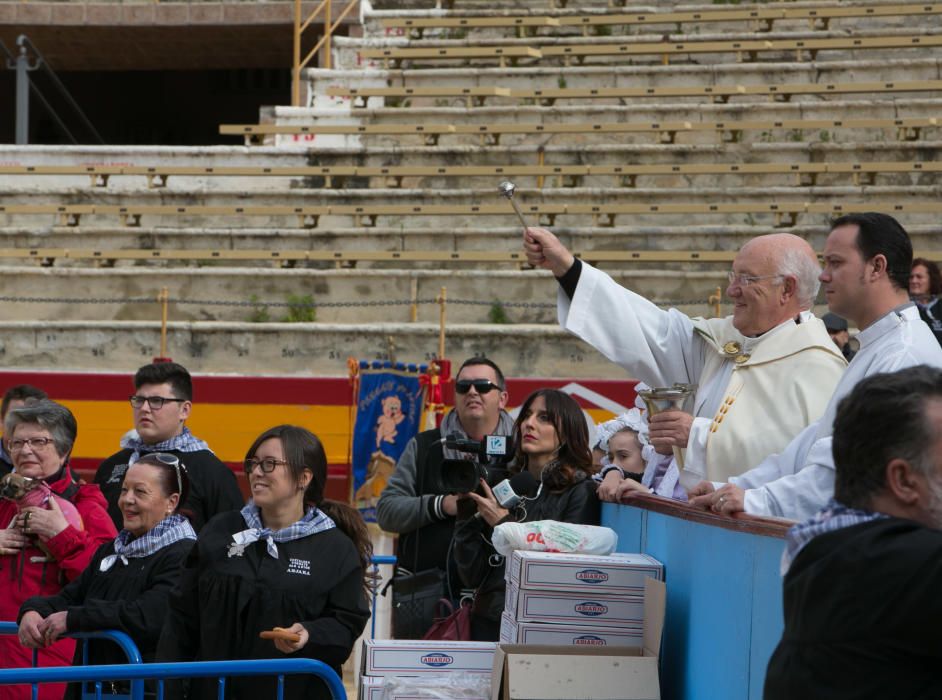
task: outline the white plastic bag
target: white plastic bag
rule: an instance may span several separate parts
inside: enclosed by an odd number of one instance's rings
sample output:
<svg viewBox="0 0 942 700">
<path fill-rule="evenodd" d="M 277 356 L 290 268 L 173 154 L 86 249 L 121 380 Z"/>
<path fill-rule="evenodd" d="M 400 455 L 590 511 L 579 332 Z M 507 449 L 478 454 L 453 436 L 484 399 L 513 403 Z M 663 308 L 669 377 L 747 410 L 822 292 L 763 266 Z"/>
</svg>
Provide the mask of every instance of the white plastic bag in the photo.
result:
<svg viewBox="0 0 942 700">
<path fill-rule="evenodd" d="M 611 528 L 560 522 L 553 519 L 520 523 L 509 522 L 501 524 L 494 528 L 492 542 L 497 552 L 506 557 L 516 550 L 539 551 L 601 555 L 611 554 L 617 548 L 617 535 Z"/>
<path fill-rule="evenodd" d="M 438 674 L 425 674 L 413 677 L 391 676 L 384 679 L 382 700 L 396 700 L 400 698 L 438 700 L 489 700 L 491 693 L 491 675 L 486 673 L 471 673 L 461 671 Z"/>
</svg>

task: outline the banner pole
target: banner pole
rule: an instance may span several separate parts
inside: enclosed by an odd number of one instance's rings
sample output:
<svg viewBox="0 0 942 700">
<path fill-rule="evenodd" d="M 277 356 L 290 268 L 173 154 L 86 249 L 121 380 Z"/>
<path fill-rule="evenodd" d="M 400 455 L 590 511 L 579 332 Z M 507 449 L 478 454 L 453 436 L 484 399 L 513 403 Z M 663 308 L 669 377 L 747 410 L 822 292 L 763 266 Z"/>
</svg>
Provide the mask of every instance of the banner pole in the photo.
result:
<svg viewBox="0 0 942 700">
<path fill-rule="evenodd" d="M 446 313 L 447 288 L 443 286 L 440 291 L 440 295 L 438 299 L 440 306 L 440 324 L 438 350 L 438 358 L 442 360 L 445 356 L 445 335 Z"/>
</svg>

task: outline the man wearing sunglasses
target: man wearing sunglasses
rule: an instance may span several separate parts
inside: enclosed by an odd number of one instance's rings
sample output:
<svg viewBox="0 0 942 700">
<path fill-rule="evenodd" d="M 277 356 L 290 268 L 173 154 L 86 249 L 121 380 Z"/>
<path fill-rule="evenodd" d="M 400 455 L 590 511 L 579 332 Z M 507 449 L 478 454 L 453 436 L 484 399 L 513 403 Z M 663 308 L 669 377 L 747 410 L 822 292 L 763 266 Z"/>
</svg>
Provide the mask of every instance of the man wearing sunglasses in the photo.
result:
<svg viewBox="0 0 942 700">
<path fill-rule="evenodd" d="M 122 438 L 120 451 L 103 461 L 96 473 L 95 480 L 109 503 L 109 513 L 119 532 L 123 526 L 123 516 L 117 504 L 125 472 L 144 454 L 157 452 L 175 455 L 186 467 L 190 481 L 189 495 L 182 508 L 197 532 L 216 513 L 242 509 L 244 502 L 235 475 L 224 463 L 219 460 L 204 441 L 194 437 L 185 424 L 192 408 L 192 382 L 189 372 L 178 363 L 156 363 L 142 366 L 134 376 L 135 393 L 129 397 L 135 429 Z"/>
<path fill-rule="evenodd" d="M 698 385 L 691 414 L 671 409 L 649 418 L 651 444 L 658 448 L 680 448 L 686 451 L 678 482 L 688 491 L 704 479 L 723 482 L 784 447 L 808 425 L 822 415 L 846 365 L 821 321 L 810 312 L 818 290 L 820 269 L 814 251 L 806 241 L 792 234 L 770 234 L 749 240 L 734 257 L 726 292 L 734 312 L 726 318 L 691 318 L 675 309 L 665 310 L 617 283 L 612 277 L 575 258 L 549 230 L 528 227 L 524 235 L 524 249 L 531 265 L 551 271 L 559 282 L 558 309 L 560 324 L 650 387 L 670 387 L 676 383 Z"/>
<path fill-rule="evenodd" d="M 479 441 L 487 435 L 512 435 L 513 420 L 504 409 L 508 399 L 503 374 L 495 363 L 485 358 L 470 358 L 461 365 L 455 380 L 455 408 L 444 419 L 440 428 L 422 432 L 407 445 L 377 504 L 377 522 L 383 530 L 399 534 L 397 576 L 434 570 L 445 574 L 457 510 L 455 494 L 441 493 L 434 487 L 445 459 L 478 459 L 473 455 L 457 452 L 442 445 L 443 438 L 454 435 Z M 417 627 L 405 631 L 402 624 L 397 626 L 394 612 L 394 632 L 398 638 L 420 637 L 432 622 L 431 616 Z M 450 560 L 450 590 L 442 594 L 454 598 L 459 591 L 460 580 Z"/>
</svg>

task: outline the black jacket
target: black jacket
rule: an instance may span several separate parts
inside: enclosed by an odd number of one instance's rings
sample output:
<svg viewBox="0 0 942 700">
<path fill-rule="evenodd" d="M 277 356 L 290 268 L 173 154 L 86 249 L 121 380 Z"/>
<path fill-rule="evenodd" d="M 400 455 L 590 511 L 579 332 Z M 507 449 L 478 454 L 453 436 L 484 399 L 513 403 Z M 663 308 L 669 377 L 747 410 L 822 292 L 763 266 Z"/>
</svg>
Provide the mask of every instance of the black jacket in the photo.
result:
<svg viewBox="0 0 942 700">
<path fill-rule="evenodd" d="M 917 304 L 920 316 L 923 321 L 928 324 L 937 340 L 942 344 L 942 297 L 938 297 L 931 300 L 928 304 L 924 305 Z"/>
<path fill-rule="evenodd" d="M 454 551 L 458 569 L 465 586 L 478 588 L 473 611 L 473 616 L 482 618 L 490 623 L 492 628 L 499 623 L 504 606 L 505 588 L 504 574 L 505 568 L 504 558 L 498 555 L 490 543 L 492 528 L 481 519 L 472 517 L 476 509 L 472 499 L 462 499 L 459 503 L 459 512 L 455 530 L 455 542 Z M 507 519 L 521 522 L 552 520 L 581 524 L 598 525 L 600 521 L 600 504 L 596 495 L 597 484 L 590 479 L 585 479 L 560 492 L 550 492 L 545 486 L 536 500 L 526 502 L 525 510 L 518 507 Z"/>
<path fill-rule="evenodd" d="M 198 533 L 206 522 L 218 513 L 241 509 L 245 503 L 234 473 L 208 449 L 195 452 L 167 451 L 179 458 L 186 467 L 190 482 L 190 491 L 186 501 L 181 508 L 188 516 L 192 526 Z M 117 505 L 124 474 L 128 467 L 128 459 L 134 452 L 130 449 L 124 449 L 103 461 L 96 472 L 94 482 L 99 485 L 108 503 L 108 511 L 119 532 L 123 527 L 123 517 Z"/>
<path fill-rule="evenodd" d="M 799 552 L 784 580 L 784 633 L 769 663 L 764 690 L 765 700 L 861 700 L 895 698 L 926 700 L 942 698 L 942 645 L 939 632 L 942 624 L 942 533 L 908 520 L 887 517 L 817 536 Z"/>
<path fill-rule="evenodd" d="M 169 609 L 158 649 L 158 661 L 173 661 L 284 658 L 271 641 L 259 639 L 260 631 L 302 623 L 311 637 L 305 648 L 291 656 L 317 659 L 340 671 L 371 614 L 363 585 L 363 573 L 354 543 L 338 528 L 288 542 L 277 543 L 278 560 L 267 554 L 264 540 L 248 545 L 241 555 L 228 556 L 233 534 L 247 529 L 240 512 L 220 514 L 205 526 L 186 561 L 180 585 L 171 595 Z M 253 700 L 274 696 L 275 679 L 268 677 L 234 679 L 227 686 L 227 697 Z M 330 698 L 324 683 L 310 676 L 286 676 L 284 697 L 289 700 Z M 195 699 L 215 697 L 215 679 L 194 682 L 188 697 Z M 168 698 L 181 697 L 179 688 L 171 686 Z"/>
<path fill-rule="evenodd" d="M 193 540 L 180 540 L 146 557 L 129 558 L 126 567 L 119 560 L 106 572 L 100 572 L 100 562 L 114 552 L 114 542 L 109 542 L 99 547 L 89 565 L 78 578 L 67 585 L 54 596 L 28 598 L 21 607 L 19 617 L 31 609 L 45 617 L 55 612 L 67 611 L 66 625 L 69 632 L 81 632 L 114 629 L 127 633 L 137 645 L 145 662 L 153 660 L 162 627 L 170 591 L 179 581 L 182 563 L 194 544 Z M 89 663 L 94 664 L 126 663 L 125 655 L 114 642 L 93 640 L 89 644 Z M 74 664 L 81 665 L 81 647 L 77 645 Z"/>
</svg>

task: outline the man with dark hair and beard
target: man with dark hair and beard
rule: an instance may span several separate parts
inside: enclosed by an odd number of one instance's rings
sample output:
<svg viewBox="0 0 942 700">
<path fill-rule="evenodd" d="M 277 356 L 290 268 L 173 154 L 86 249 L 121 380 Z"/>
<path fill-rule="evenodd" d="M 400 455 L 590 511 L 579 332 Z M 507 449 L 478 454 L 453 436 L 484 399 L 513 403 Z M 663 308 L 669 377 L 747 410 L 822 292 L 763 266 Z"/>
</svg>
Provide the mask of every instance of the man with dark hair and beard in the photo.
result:
<svg viewBox="0 0 942 700">
<path fill-rule="evenodd" d="M 834 424 L 832 445 L 836 473 L 834 498 L 816 516 L 790 529 L 783 558 L 785 630 L 768 666 L 764 700 L 800 698 L 855 699 L 876 698 L 942 698 L 942 678 L 938 671 L 942 653 L 938 630 L 942 621 L 942 421 L 942 369 L 920 365 L 889 374 L 877 374 L 860 381 L 839 406 Z"/>
</svg>

